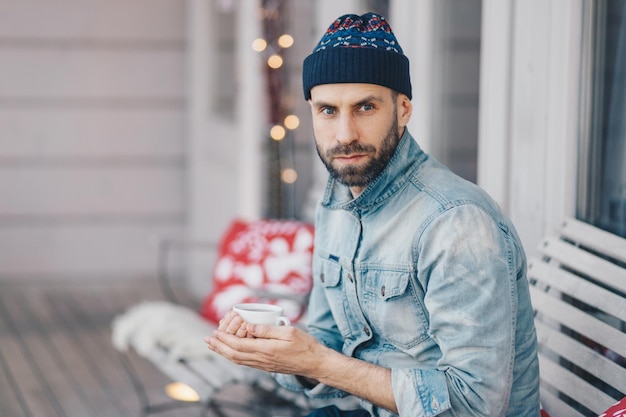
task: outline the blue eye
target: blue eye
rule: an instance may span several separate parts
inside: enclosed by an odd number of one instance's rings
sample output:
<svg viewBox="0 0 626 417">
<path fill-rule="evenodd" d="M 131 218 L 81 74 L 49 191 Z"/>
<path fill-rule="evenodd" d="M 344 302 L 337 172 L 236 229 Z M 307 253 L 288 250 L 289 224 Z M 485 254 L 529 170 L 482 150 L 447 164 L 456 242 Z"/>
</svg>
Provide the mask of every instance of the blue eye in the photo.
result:
<svg viewBox="0 0 626 417">
<path fill-rule="evenodd" d="M 322 113 L 326 115 L 333 115 L 335 112 L 335 110 L 331 108 L 326 107 L 322 109 L 321 112 Z"/>
<path fill-rule="evenodd" d="M 374 106 L 370 104 L 366 104 L 362 106 L 362 108 L 364 111 L 368 111 L 373 110 Z"/>
</svg>

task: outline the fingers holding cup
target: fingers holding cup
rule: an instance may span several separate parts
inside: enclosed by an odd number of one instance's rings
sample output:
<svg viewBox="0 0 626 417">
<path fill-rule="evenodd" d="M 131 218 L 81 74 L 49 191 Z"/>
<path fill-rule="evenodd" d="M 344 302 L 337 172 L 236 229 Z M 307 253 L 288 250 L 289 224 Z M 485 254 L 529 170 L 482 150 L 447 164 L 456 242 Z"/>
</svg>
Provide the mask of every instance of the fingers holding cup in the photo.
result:
<svg viewBox="0 0 626 417">
<path fill-rule="evenodd" d="M 218 329 L 230 334 L 235 335 L 239 337 L 246 337 L 247 333 L 244 321 L 244 319 L 234 311 L 228 311 L 222 319 L 219 324 Z"/>
</svg>

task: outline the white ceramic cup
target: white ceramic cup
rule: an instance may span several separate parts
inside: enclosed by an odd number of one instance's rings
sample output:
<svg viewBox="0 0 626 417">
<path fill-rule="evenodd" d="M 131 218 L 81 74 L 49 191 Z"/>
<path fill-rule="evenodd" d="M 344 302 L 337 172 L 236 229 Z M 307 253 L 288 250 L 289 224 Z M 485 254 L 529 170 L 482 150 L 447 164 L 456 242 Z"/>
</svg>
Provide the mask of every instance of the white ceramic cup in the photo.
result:
<svg viewBox="0 0 626 417">
<path fill-rule="evenodd" d="M 289 319 L 283 315 L 283 309 L 279 306 L 270 304 L 256 303 L 242 303 L 234 306 L 233 310 L 239 314 L 243 320 L 250 323 L 259 324 L 278 325 L 289 326 L 291 323 Z"/>
</svg>

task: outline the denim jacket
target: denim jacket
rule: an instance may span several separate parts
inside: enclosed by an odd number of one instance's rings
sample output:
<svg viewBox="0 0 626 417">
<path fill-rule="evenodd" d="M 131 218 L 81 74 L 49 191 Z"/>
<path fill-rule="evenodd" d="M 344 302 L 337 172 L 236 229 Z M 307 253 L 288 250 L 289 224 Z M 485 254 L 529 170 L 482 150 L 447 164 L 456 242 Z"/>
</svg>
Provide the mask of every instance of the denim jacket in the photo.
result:
<svg viewBox="0 0 626 417">
<path fill-rule="evenodd" d="M 322 343 L 344 354 L 391 369 L 392 388 L 400 416 L 491 416 L 532 417 L 539 416 L 539 378 L 536 337 L 526 275 L 526 259 L 521 243 L 513 226 L 488 195 L 477 186 L 462 179 L 423 152 L 406 130 L 386 170 L 354 200 L 347 187 L 330 179 L 316 216 L 315 250 L 313 267 L 314 281 L 308 312 L 308 331 Z M 334 398 L 345 394 L 321 383 L 312 389 L 305 389 L 293 376 L 281 375 L 277 378 L 285 387 L 303 391 L 311 397 Z M 394 416 L 390 412 L 363 401 L 362 405 L 374 416 Z"/>
</svg>

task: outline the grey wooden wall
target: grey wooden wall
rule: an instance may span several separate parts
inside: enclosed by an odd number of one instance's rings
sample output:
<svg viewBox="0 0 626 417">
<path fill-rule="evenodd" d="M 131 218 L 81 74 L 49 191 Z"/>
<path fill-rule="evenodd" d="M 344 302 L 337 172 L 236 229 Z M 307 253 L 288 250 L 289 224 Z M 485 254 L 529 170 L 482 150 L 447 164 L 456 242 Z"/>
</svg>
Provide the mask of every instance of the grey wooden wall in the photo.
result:
<svg viewBox="0 0 626 417">
<path fill-rule="evenodd" d="M 434 138 L 433 149 L 436 156 L 456 173 L 473 182 L 477 181 L 478 126 L 479 106 L 479 92 L 481 17 L 481 0 L 439 0 L 435 3 L 437 24 L 435 41 L 435 67 L 433 79 L 438 85 L 435 105 L 438 111 L 434 115 Z"/>
<path fill-rule="evenodd" d="M 164 0 L 60 0 L 52 2 L 0 0 L 0 280 L 99 279 L 131 278 L 152 274 L 155 263 L 154 237 L 158 235 L 179 233 L 183 224 L 184 53 L 184 2 Z"/>
</svg>

